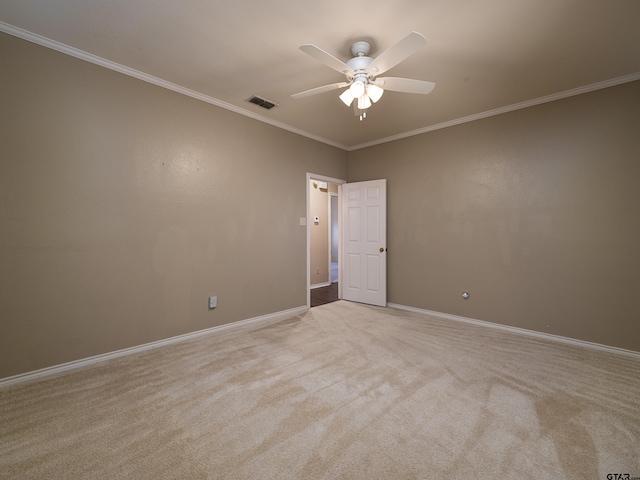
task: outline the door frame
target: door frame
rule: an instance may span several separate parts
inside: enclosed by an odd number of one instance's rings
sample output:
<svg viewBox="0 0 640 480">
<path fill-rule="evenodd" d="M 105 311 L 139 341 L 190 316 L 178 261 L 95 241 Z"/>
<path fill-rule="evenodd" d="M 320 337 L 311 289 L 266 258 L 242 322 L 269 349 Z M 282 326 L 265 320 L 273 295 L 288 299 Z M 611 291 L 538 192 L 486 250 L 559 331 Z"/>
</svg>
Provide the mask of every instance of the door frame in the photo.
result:
<svg viewBox="0 0 640 480">
<path fill-rule="evenodd" d="M 311 268 L 310 263 L 311 259 L 310 228 L 311 224 L 310 211 L 310 184 L 311 180 L 316 180 L 336 184 L 338 185 L 338 212 L 339 218 L 338 227 L 339 231 L 338 258 L 338 298 L 342 298 L 340 289 L 341 283 L 341 257 L 342 229 L 340 225 L 341 197 L 341 186 L 348 182 L 345 180 L 307 172 L 306 175 L 306 255 L 307 259 L 306 264 L 306 286 L 307 308 L 310 308 L 310 289 L 311 285 L 310 280 Z"/>
</svg>

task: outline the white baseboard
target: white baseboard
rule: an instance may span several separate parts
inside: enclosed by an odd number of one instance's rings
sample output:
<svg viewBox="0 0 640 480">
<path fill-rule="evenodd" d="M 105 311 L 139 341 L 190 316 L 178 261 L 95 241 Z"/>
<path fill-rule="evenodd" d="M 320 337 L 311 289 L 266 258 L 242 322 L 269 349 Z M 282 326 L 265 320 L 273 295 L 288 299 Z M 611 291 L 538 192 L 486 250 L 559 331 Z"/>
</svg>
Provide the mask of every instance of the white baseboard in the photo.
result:
<svg viewBox="0 0 640 480">
<path fill-rule="evenodd" d="M 310 289 L 314 289 L 323 287 L 330 286 L 331 284 L 331 282 L 324 282 L 322 283 L 321 283 L 310 285 Z"/>
<path fill-rule="evenodd" d="M 291 309 L 238 321 L 161 340 L 141 345 L 81 359 L 13 376 L 0 379 L 0 388 L 41 379 L 45 377 L 109 360 L 145 351 L 220 332 L 259 323 L 273 322 L 293 317 L 308 311 L 309 307 L 303 306 Z"/>
<path fill-rule="evenodd" d="M 605 345 L 536 331 L 480 320 L 449 314 L 392 303 L 388 303 L 387 307 L 416 313 L 430 315 L 449 320 L 481 326 L 500 330 L 527 336 L 539 338 L 586 348 L 598 350 L 614 354 L 628 356 L 640 359 L 640 352 Z"/>
</svg>

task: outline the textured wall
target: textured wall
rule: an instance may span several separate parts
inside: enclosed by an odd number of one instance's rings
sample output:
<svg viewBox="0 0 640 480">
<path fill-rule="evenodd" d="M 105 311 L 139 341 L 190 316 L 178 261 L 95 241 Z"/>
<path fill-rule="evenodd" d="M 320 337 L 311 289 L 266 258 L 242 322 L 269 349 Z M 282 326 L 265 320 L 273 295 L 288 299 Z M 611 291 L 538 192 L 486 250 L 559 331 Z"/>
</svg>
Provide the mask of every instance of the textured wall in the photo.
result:
<svg viewBox="0 0 640 480">
<path fill-rule="evenodd" d="M 640 81 L 602 90 L 349 153 L 349 182 L 388 178 L 388 297 L 390 302 L 540 331 L 640 351 L 640 325 L 636 292 L 640 291 L 640 114 Z M 467 289 L 472 296 L 465 302 L 459 293 Z"/>
<path fill-rule="evenodd" d="M 306 171 L 338 178 L 346 178 L 346 152 L 18 39 L 0 33 L 2 72 L 0 131 L 0 303 L 1 307 L 0 378 L 239 320 L 306 305 L 306 230 L 298 222 L 306 213 Z M 218 295 L 219 307 L 212 311 L 207 308 L 208 295 Z"/>
</svg>

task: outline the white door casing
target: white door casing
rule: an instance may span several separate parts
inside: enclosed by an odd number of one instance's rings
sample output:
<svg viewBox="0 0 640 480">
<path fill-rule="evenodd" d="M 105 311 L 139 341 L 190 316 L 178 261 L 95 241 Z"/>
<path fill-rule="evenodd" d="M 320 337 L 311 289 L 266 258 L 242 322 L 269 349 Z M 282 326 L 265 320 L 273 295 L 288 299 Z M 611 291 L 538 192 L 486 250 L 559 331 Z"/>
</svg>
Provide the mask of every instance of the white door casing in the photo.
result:
<svg viewBox="0 0 640 480">
<path fill-rule="evenodd" d="M 379 306 L 386 306 L 386 261 L 387 257 L 386 238 L 386 179 L 370 181 L 342 184 L 342 263 L 342 272 L 341 287 L 343 299 Z"/>
</svg>

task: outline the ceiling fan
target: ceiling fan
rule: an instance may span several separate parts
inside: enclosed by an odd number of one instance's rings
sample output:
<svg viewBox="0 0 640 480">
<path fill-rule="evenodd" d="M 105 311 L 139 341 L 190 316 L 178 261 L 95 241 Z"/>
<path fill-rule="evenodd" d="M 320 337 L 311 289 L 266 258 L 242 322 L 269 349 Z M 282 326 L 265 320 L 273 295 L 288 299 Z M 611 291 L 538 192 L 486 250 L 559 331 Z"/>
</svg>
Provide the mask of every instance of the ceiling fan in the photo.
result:
<svg viewBox="0 0 640 480">
<path fill-rule="evenodd" d="M 316 46 L 311 44 L 305 44 L 298 47 L 304 52 L 333 69 L 346 75 L 346 81 L 322 86 L 291 95 L 295 98 L 301 98 L 334 90 L 349 87 L 338 97 L 348 106 L 354 104 L 355 113 L 360 116 L 360 120 L 366 119 L 366 110 L 380 99 L 385 90 L 416 94 L 429 94 L 433 89 L 436 83 L 425 81 L 394 77 L 378 77 L 417 51 L 427 43 L 425 38 L 420 33 L 412 32 L 395 44 L 388 48 L 375 58 L 368 57 L 371 46 L 367 41 L 361 41 L 355 42 L 350 49 L 355 58 L 349 59 L 346 63 Z"/>
</svg>

